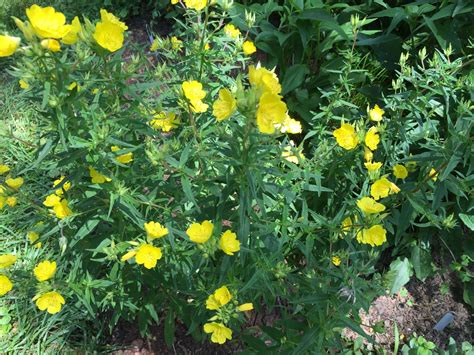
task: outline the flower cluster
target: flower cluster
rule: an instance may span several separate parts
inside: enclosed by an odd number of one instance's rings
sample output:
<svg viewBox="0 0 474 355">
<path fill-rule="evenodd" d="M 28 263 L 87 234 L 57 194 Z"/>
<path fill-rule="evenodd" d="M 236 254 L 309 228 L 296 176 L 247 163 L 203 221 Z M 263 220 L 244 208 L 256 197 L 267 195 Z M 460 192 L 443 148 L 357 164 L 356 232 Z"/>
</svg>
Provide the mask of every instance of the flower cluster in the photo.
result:
<svg viewBox="0 0 474 355">
<path fill-rule="evenodd" d="M 65 303 L 65 299 L 61 294 L 54 290 L 49 290 L 45 293 L 44 282 L 50 280 L 55 275 L 57 266 L 56 262 L 44 261 L 36 265 L 34 269 L 34 274 L 39 283 L 40 283 L 41 291 L 34 299 L 38 308 L 42 311 L 46 311 L 51 314 L 58 313 L 62 308 Z M 52 287 L 48 285 L 48 290 Z"/>
<path fill-rule="evenodd" d="M 59 219 L 63 219 L 67 217 L 72 215 L 73 213 L 69 206 L 68 200 L 64 196 L 67 191 L 71 188 L 71 184 L 69 181 L 65 181 L 65 176 L 61 176 L 60 178 L 54 181 L 53 186 L 54 188 L 58 187 L 57 188 L 54 193 L 47 196 L 43 203 L 44 206 L 51 208 L 55 215 Z"/>
<path fill-rule="evenodd" d="M 33 299 L 36 303 L 37 307 L 42 311 L 46 310 L 48 313 L 53 314 L 58 313 L 61 309 L 63 304 L 65 304 L 65 300 L 61 294 L 54 290 L 51 290 L 52 286 L 47 283 L 46 281 L 50 280 L 54 275 L 56 271 L 56 262 L 44 261 L 36 265 L 33 271 L 34 274 L 39 283 L 38 287 L 40 291 Z M 0 274 L 0 296 L 3 296 L 13 289 L 13 284 L 7 275 Z M 6 269 L 13 265 L 17 261 L 17 257 L 11 254 L 0 255 L 0 269 Z"/>
<path fill-rule="evenodd" d="M 362 213 L 365 221 L 364 227 L 358 230 L 357 235 L 357 242 L 377 246 L 382 245 L 386 240 L 386 231 L 380 222 L 383 217 L 377 216 L 386 210 L 386 206 L 378 201 L 379 200 L 393 194 L 400 192 L 399 188 L 385 176 L 380 176 L 380 170 L 383 166 L 382 162 L 373 162 L 374 153 L 377 149 L 380 142 L 379 130 L 379 126 L 371 126 L 367 131 L 363 139 L 365 144 L 364 151 L 364 165 L 368 172 L 370 180 L 374 180 L 370 187 L 370 197 L 362 197 L 357 202 L 357 206 Z M 353 125 L 347 123 L 343 123 L 340 128 L 336 129 L 333 134 L 336 139 L 337 144 L 347 151 L 356 148 L 360 141 L 360 137 Z M 368 112 L 369 120 L 375 122 L 379 125 L 383 118 L 385 112 L 379 106 L 375 105 L 375 107 Z M 394 168 L 394 173 L 397 178 L 405 178 L 408 174 L 405 167 L 397 164 Z M 344 220 L 342 228 L 345 232 L 352 227 L 352 219 L 349 217 Z M 365 228 L 366 224 L 368 224 L 369 228 Z"/>
<path fill-rule="evenodd" d="M 2 273 L 0 273 L 0 296 L 3 296 L 13 289 L 13 284 L 8 276 Z M 15 255 L 9 254 L 2 254 L 4 255 L 0 255 L 0 270 L 6 269 L 13 265 L 16 262 L 17 258 Z"/>
<path fill-rule="evenodd" d="M 121 260 L 126 261 L 132 258 L 135 258 L 135 262 L 140 265 L 143 265 L 147 269 L 151 269 L 155 267 L 157 263 L 162 257 L 162 252 L 161 248 L 154 246 L 152 241 L 165 237 L 169 232 L 169 230 L 158 222 L 152 221 L 143 224 L 147 237 L 147 241 L 135 242 L 129 242 L 130 245 L 134 245 L 135 247 L 122 256 Z"/>
<path fill-rule="evenodd" d="M 206 309 L 216 311 L 215 315 L 209 319 L 210 322 L 206 323 L 203 328 L 205 333 L 211 334 L 211 341 L 219 344 L 223 344 L 228 340 L 232 340 L 232 330 L 227 326 L 230 320 L 236 316 L 238 316 L 237 312 L 253 311 L 253 303 L 247 303 L 239 305 L 235 300 L 231 303 L 233 297 L 227 286 L 222 286 L 216 290 L 213 294 L 210 295 L 206 301 Z"/>
<path fill-rule="evenodd" d="M 190 225 L 186 232 L 190 240 L 198 244 L 202 245 L 205 243 L 209 244 L 209 248 L 207 249 L 209 253 L 214 253 L 216 248 L 216 244 L 213 239 L 212 243 L 207 243 L 213 234 L 214 228 L 214 224 L 210 221 L 206 220 L 201 223 L 194 223 Z M 222 234 L 218 243 L 218 247 L 226 254 L 231 256 L 240 250 L 240 243 L 237 237 L 236 233 L 232 232 L 231 230 L 227 230 Z"/>
<path fill-rule="evenodd" d="M 15 195 L 20 188 L 24 183 L 24 178 L 20 177 L 13 178 L 12 176 L 8 175 L 4 179 L 3 183 L 0 181 L 0 210 L 2 210 L 6 205 L 10 207 L 14 207 L 18 204 L 18 199 Z M 0 163 L 0 177 L 5 174 L 10 173 L 10 168 L 6 165 Z"/>
<path fill-rule="evenodd" d="M 237 92 L 233 93 L 230 89 L 224 88 L 219 90 L 219 96 L 213 105 L 213 114 L 218 122 L 228 119 L 237 111 L 248 118 L 255 117 L 255 122 L 258 129 L 261 133 L 268 134 L 274 134 L 277 130 L 283 133 L 289 133 L 293 134 L 302 132 L 301 123 L 289 117 L 287 107 L 280 94 L 282 89 L 277 76 L 274 72 L 260 66 L 249 66 L 249 78 L 250 88 L 246 91 L 239 84 Z M 249 107 L 249 103 L 257 101 L 257 108 Z"/>
<path fill-rule="evenodd" d="M 68 25 L 64 14 L 57 11 L 51 6 L 43 7 L 35 4 L 25 10 L 28 20 L 24 22 L 17 18 L 14 18 L 16 25 L 20 29 L 31 46 L 38 49 L 42 48 L 48 52 L 54 53 L 61 51 L 61 44 L 68 45 L 74 45 L 80 40 L 91 44 L 96 43 L 102 48 L 110 52 L 114 52 L 122 48 L 124 41 L 124 32 L 129 28 L 115 16 L 103 9 L 100 9 L 101 21 L 97 23 L 93 29 L 87 26 L 83 27 L 77 15 Z M 0 57 L 12 56 L 20 46 L 20 38 L 4 35 L 0 35 Z M 22 79 L 19 84 L 26 89 L 29 85 L 26 81 Z"/>
<path fill-rule="evenodd" d="M 152 114 L 153 118 L 149 123 L 152 128 L 156 130 L 160 130 L 165 133 L 170 131 L 178 127 L 180 123 L 180 118 L 173 112 L 159 112 L 153 111 Z"/>
<path fill-rule="evenodd" d="M 199 113 L 206 112 L 208 108 L 207 104 L 203 103 L 202 99 L 204 99 L 207 93 L 203 89 L 203 87 L 201 83 L 195 80 L 191 81 L 187 81 L 182 83 L 182 88 L 184 95 L 189 102 L 191 108 L 193 112 Z"/>
</svg>

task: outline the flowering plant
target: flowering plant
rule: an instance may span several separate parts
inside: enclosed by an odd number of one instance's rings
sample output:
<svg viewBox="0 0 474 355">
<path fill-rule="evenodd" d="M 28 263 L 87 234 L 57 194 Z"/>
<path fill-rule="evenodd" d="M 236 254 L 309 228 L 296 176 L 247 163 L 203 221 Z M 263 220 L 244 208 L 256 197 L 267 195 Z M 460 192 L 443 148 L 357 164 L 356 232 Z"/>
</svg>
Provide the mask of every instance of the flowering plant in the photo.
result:
<svg viewBox="0 0 474 355">
<path fill-rule="evenodd" d="M 228 18 L 229 2 L 184 1 L 175 5 L 183 8 L 187 22 L 179 37 L 156 37 L 146 48 L 127 43 L 128 26 L 111 12 L 100 10 L 100 20 L 74 17 L 69 24 L 64 15 L 51 7 L 32 6 L 26 10 L 26 19 L 14 19 L 24 38 L 1 35 L 0 55 L 15 58 L 12 72 L 27 97 L 39 107 L 37 160 L 27 169 L 1 164 L 0 209 L 9 210 L 19 204 L 30 217 L 15 226 L 39 252 L 26 277 L 18 276 L 21 251 L 8 250 L 0 256 L 0 296 L 32 300 L 40 311 L 58 315 L 70 308 L 86 309 L 88 319 L 108 315 L 111 328 L 121 320 L 138 321 L 142 335 L 165 315 L 166 342 L 172 345 L 175 319 L 185 322 L 194 337 L 220 344 L 235 340 L 236 333 L 250 348 L 276 350 L 285 347 L 297 353 L 338 345 L 341 327 L 349 327 L 365 335 L 359 325 L 358 309 L 366 308 L 382 284 L 366 280 L 375 274 L 377 261 L 383 249 L 397 245 L 403 229 L 403 208 L 411 199 L 414 184 L 426 190 L 447 176 L 442 165 L 423 165 L 417 173 L 415 161 L 423 161 L 423 153 L 410 157 L 411 150 L 397 138 L 396 94 L 367 109 L 350 101 L 354 88 L 342 79 L 329 98 L 329 105 L 313 115 L 313 126 L 306 130 L 300 121 L 290 116 L 277 72 L 252 61 L 256 46 Z M 23 193 L 25 186 L 36 184 L 27 176 L 28 169 L 40 170 L 48 182 L 37 187 L 35 195 Z M 251 314 L 270 314 L 276 319 L 270 326 L 250 322 Z M 246 20 L 251 27 L 253 21 L 250 13 Z M 403 80 L 393 84 L 402 89 Z"/>
</svg>

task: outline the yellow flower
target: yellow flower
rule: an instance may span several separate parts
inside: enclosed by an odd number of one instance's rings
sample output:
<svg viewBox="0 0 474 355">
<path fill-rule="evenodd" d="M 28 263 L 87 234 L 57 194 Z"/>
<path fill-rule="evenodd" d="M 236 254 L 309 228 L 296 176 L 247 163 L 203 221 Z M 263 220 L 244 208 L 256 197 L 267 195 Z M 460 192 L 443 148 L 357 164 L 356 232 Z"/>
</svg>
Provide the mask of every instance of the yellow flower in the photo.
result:
<svg viewBox="0 0 474 355">
<path fill-rule="evenodd" d="M 210 310 L 216 310 L 225 305 L 232 299 L 232 296 L 230 292 L 226 286 L 223 286 L 218 289 L 211 295 L 210 295 L 206 301 L 206 308 Z"/>
<path fill-rule="evenodd" d="M 59 52 L 61 49 L 59 41 L 58 41 L 54 39 L 45 39 L 41 41 L 41 46 L 46 49 L 52 52 Z"/>
<path fill-rule="evenodd" d="M 52 7 L 41 7 L 35 4 L 26 9 L 26 14 L 36 34 L 41 38 L 48 38 L 59 39 L 67 35 L 67 34 L 71 29 L 71 25 L 66 25 L 66 19 L 63 13 L 54 11 L 56 10 Z"/>
<path fill-rule="evenodd" d="M 17 258 L 17 257 L 11 254 L 2 254 L 4 255 L 0 255 L 0 269 L 3 269 L 8 267 L 12 265 L 16 262 Z"/>
<path fill-rule="evenodd" d="M 101 184 L 106 182 L 110 182 L 112 179 L 105 176 L 100 173 L 93 168 L 91 167 L 89 167 L 89 171 L 91 179 L 91 182 L 94 184 Z"/>
<path fill-rule="evenodd" d="M 101 16 L 101 22 L 97 23 L 95 29 L 93 36 L 97 43 L 102 47 L 110 51 L 111 52 L 115 52 L 123 46 L 124 38 L 123 32 L 129 28 L 116 17 L 112 14 L 103 9 L 100 10 Z"/>
<path fill-rule="evenodd" d="M 123 22 L 120 21 L 116 16 L 104 9 L 102 9 L 100 10 L 101 20 L 103 22 L 109 22 L 117 26 L 124 31 L 129 29 L 128 28 L 127 25 Z"/>
<path fill-rule="evenodd" d="M 0 196 L 0 210 L 4 208 L 6 204 L 6 197 L 1 195 Z"/>
<path fill-rule="evenodd" d="M 136 255 L 137 253 L 137 251 L 136 250 L 133 250 L 129 251 L 121 257 L 121 261 L 126 261 L 130 259 Z"/>
<path fill-rule="evenodd" d="M 203 221 L 200 225 L 199 223 L 194 223 L 186 230 L 186 234 L 189 236 L 190 240 L 194 242 L 199 244 L 204 243 L 209 240 L 213 232 L 214 226 L 212 222 L 208 220 L 205 220 L 207 221 Z"/>
<path fill-rule="evenodd" d="M 341 264 L 341 260 L 339 256 L 335 255 L 336 256 L 333 256 L 331 260 L 332 262 L 335 266 L 339 266 Z"/>
<path fill-rule="evenodd" d="M 404 179 L 408 176 L 408 172 L 407 168 L 404 165 L 398 164 L 393 167 L 393 172 L 396 178 L 400 179 Z"/>
<path fill-rule="evenodd" d="M 42 282 L 46 281 L 50 279 L 54 276 L 57 267 L 56 262 L 44 261 L 40 263 L 34 268 L 34 274 L 38 281 Z"/>
<path fill-rule="evenodd" d="M 42 311 L 47 310 L 48 313 L 53 314 L 58 313 L 61 309 L 63 304 L 65 304 L 65 300 L 62 295 L 55 291 L 51 291 L 43 294 L 36 300 L 36 304 L 38 308 Z"/>
<path fill-rule="evenodd" d="M 232 330 L 228 328 L 223 324 L 222 323 L 210 322 L 212 323 L 208 323 L 204 324 L 204 332 L 210 334 L 211 332 L 211 340 L 213 343 L 224 344 L 227 340 L 231 340 L 232 338 Z"/>
<path fill-rule="evenodd" d="M 72 20 L 71 24 L 71 28 L 67 35 L 62 38 L 61 42 L 68 45 L 72 45 L 75 44 L 78 40 L 78 34 L 81 30 L 82 29 L 80 21 L 78 17 L 77 16 Z"/>
<path fill-rule="evenodd" d="M 160 39 L 156 38 L 155 38 L 152 43 L 149 50 L 152 52 L 156 51 L 157 50 L 160 48 Z"/>
<path fill-rule="evenodd" d="M 253 304 L 254 303 L 245 303 L 243 304 L 238 306 L 237 309 L 237 310 L 242 312 L 247 311 L 249 311 L 254 309 Z"/>
<path fill-rule="evenodd" d="M 257 113 L 257 125 L 260 132 L 266 134 L 273 134 L 275 131 L 275 125 L 280 124 L 284 121 L 287 115 L 287 108 L 286 104 L 282 101 L 280 96 L 277 95 L 270 92 L 264 92 L 260 98 Z"/>
<path fill-rule="evenodd" d="M 368 131 L 365 137 L 365 144 L 367 147 L 373 151 L 376 150 L 378 145 L 380 141 L 380 138 L 378 134 L 378 129 L 375 127 L 371 127 Z"/>
<path fill-rule="evenodd" d="M 288 161 L 298 165 L 300 161 L 304 160 L 306 158 L 305 157 L 302 151 L 302 148 L 296 148 L 294 142 L 290 140 L 290 145 L 286 146 L 282 152 L 282 157 Z M 293 151 L 296 150 L 296 152 Z"/>
<path fill-rule="evenodd" d="M 162 254 L 161 249 L 150 244 L 142 244 L 138 249 L 136 253 L 135 258 L 137 264 L 143 264 L 145 268 L 150 269 L 156 266 L 158 260 L 162 258 Z"/>
<path fill-rule="evenodd" d="M 31 244 L 34 244 L 35 249 L 36 248 L 40 248 L 42 244 L 41 242 L 35 243 L 39 238 L 39 234 L 36 232 L 32 231 L 28 231 L 27 233 L 27 237 Z"/>
<path fill-rule="evenodd" d="M 144 228 L 149 238 L 153 240 L 154 239 L 163 237 L 169 233 L 168 229 L 157 222 L 151 221 L 152 222 L 144 223 Z"/>
<path fill-rule="evenodd" d="M 60 197 L 55 194 L 51 194 L 47 196 L 43 203 L 44 206 L 49 207 L 53 207 L 59 204 L 60 204 L 61 201 L 61 197 Z"/>
<path fill-rule="evenodd" d="M 180 118 L 175 116 L 177 115 L 173 112 L 162 112 L 154 114 L 154 118 L 151 122 L 150 120 L 150 125 L 153 129 L 160 130 L 164 132 L 168 132 L 172 129 L 177 128 L 180 123 Z"/>
<path fill-rule="evenodd" d="M 382 163 L 380 162 L 365 162 L 364 164 L 367 170 L 370 172 L 376 171 L 380 169 L 382 165 Z"/>
<path fill-rule="evenodd" d="M 240 36 L 241 33 L 239 29 L 237 29 L 234 25 L 230 24 L 227 24 L 224 28 L 224 32 L 227 36 L 231 38 L 236 39 Z"/>
<path fill-rule="evenodd" d="M 197 81 L 193 80 L 194 81 L 186 81 L 182 83 L 182 89 L 186 98 L 190 101 L 191 107 L 194 112 L 205 112 L 209 106 L 201 101 L 206 95 L 206 93 L 203 89 L 202 84 Z"/>
<path fill-rule="evenodd" d="M 203 87 L 201 83 L 195 80 L 191 80 L 193 81 L 186 81 L 182 83 L 182 89 L 186 98 L 191 102 L 196 101 L 202 100 L 206 95 L 206 93 L 203 89 Z"/>
<path fill-rule="evenodd" d="M 375 225 L 366 230 L 365 228 L 358 232 L 357 236 L 357 240 L 359 243 L 368 244 L 372 246 L 378 246 L 383 244 L 386 240 L 386 230 L 380 225 Z"/>
<path fill-rule="evenodd" d="M 73 212 L 72 211 L 68 206 L 68 202 L 66 199 L 62 199 L 60 203 L 53 206 L 53 211 L 55 212 L 56 216 L 58 219 L 62 219 L 72 215 Z"/>
<path fill-rule="evenodd" d="M 239 251 L 240 249 L 240 243 L 238 239 L 236 234 L 229 230 L 226 230 L 222 235 L 219 244 L 219 245 L 222 251 L 223 250 L 225 254 L 230 255 L 234 255 L 234 253 Z"/>
<path fill-rule="evenodd" d="M 17 37 L 15 37 L 4 35 L 0 35 L 0 57 L 5 57 L 10 56 L 15 53 L 19 46 L 21 39 Z"/>
<path fill-rule="evenodd" d="M 192 111 L 195 112 L 199 113 L 206 112 L 208 108 L 208 105 L 204 103 L 200 100 L 190 101 Z"/>
<path fill-rule="evenodd" d="M 207 0 L 184 0 L 186 7 L 194 9 L 197 11 L 200 11 L 205 8 L 207 4 Z"/>
<path fill-rule="evenodd" d="M 342 221 L 341 228 L 343 232 L 346 232 L 352 228 L 353 223 L 351 217 L 347 217 Z"/>
<path fill-rule="evenodd" d="M 398 187 L 387 179 L 388 178 L 383 177 L 373 183 L 371 187 L 371 196 L 376 200 L 380 200 L 378 199 L 386 197 L 390 194 L 397 193 L 400 191 Z"/>
<path fill-rule="evenodd" d="M 95 31 L 93 36 L 96 41 L 102 48 L 106 49 L 111 52 L 114 52 L 122 48 L 124 40 L 123 30 L 118 26 L 110 22 L 100 22 L 96 24 Z"/>
<path fill-rule="evenodd" d="M 291 118 L 288 114 L 282 124 L 278 127 L 281 133 L 284 133 L 297 134 L 302 132 L 302 127 L 301 122 L 298 121 L 292 118 Z"/>
<path fill-rule="evenodd" d="M 236 100 L 231 93 L 227 88 L 219 89 L 219 98 L 214 102 L 213 107 L 213 114 L 216 118 L 217 121 L 222 121 L 230 117 L 236 109 Z"/>
<path fill-rule="evenodd" d="M 117 161 L 123 164 L 126 164 L 132 161 L 133 159 L 133 153 L 131 152 L 125 154 L 117 156 L 115 159 Z M 112 146 L 111 149 L 112 152 L 117 152 L 117 151 L 121 150 L 121 148 L 117 146 Z"/>
<path fill-rule="evenodd" d="M 433 168 L 432 167 L 429 173 L 430 178 L 434 181 L 437 181 L 439 173 Z"/>
<path fill-rule="evenodd" d="M 20 88 L 21 88 L 25 90 L 27 90 L 30 86 L 25 80 L 21 79 L 20 78 L 19 83 Z"/>
<path fill-rule="evenodd" d="M 39 234 L 37 232 L 33 231 L 28 231 L 27 233 L 27 237 L 31 244 L 35 243 L 39 238 Z"/>
<path fill-rule="evenodd" d="M 68 86 L 68 90 L 71 91 L 75 89 L 76 87 L 78 92 L 79 90 L 80 92 L 81 88 L 78 84 L 77 82 L 73 82 Z"/>
<path fill-rule="evenodd" d="M 209 43 L 206 43 L 204 47 L 204 50 L 209 50 L 210 48 L 210 47 Z"/>
<path fill-rule="evenodd" d="M 10 168 L 6 165 L 0 164 L 0 175 L 1 175 L 10 171 Z"/>
<path fill-rule="evenodd" d="M 384 112 L 383 108 L 382 110 L 378 105 L 375 105 L 374 108 L 369 111 L 369 114 L 370 120 L 374 121 L 379 122 L 382 120 Z"/>
<path fill-rule="evenodd" d="M 11 196 L 7 198 L 5 202 L 6 202 L 7 205 L 11 207 L 15 207 L 17 203 L 17 198 L 13 196 Z"/>
<path fill-rule="evenodd" d="M 267 69 L 259 66 L 255 67 L 253 65 L 249 67 L 249 81 L 251 85 L 263 91 L 267 91 L 276 95 L 280 94 L 282 89 L 277 76 L 274 72 Z"/>
<path fill-rule="evenodd" d="M 70 181 L 66 181 L 59 189 L 56 189 L 55 194 L 59 196 L 61 196 L 71 188 L 71 183 Z M 61 176 L 61 177 L 53 182 L 53 187 L 55 187 L 62 183 L 65 178 L 65 176 Z"/>
<path fill-rule="evenodd" d="M 347 123 L 343 123 L 340 128 L 336 129 L 333 133 L 333 135 L 336 139 L 338 145 L 347 150 L 353 149 L 358 145 L 359 141 L 354 127 Z"/>
<path fill-rule="evenodd" d="M 0 296 L 2 296 L 9 292 L 13 287 L 13 285 L 9 278 L 8 277 L 4 275 L 0 275 Z"/>
<path fill-rule="evenodd" d="M 373 154 L 371 150 L 366 147 L 364 147 L 364 158 L 366 162 L 371 162 L 373 159 Z"/>
<path fill-rule="evenodd" d="M 180 49 L 182 45 L 182 41 L 177 38 L 176 36 L 172 36 L 170 41 L 173 50 L 178 50 Z"/>
<path fill-rule="evenodd" d="M 385 206 L 382 204 L 377 202 L 373 199 L 369 197 L 363 197 L 363 198 L 357 201 L 357 205 L 362 212 L 369 214 L 377 213 L 381 212 L 385 210 Z"/>
<path fill-rule="evenodd" d="M 171 0 L 171 4 L 174 5 L 178 3 L 180 1 L 178 0 Z"/>
<path fill-rule="evenodd" d="M 256 48 L 253 42 L 248 40 L 243 43 L 242 48 L 245 55 L 249 56 L 254 53 L 256 52 Z"/>
<path fill-rule="evenodd" d="M 24 183 L 24 179 L 20 177 L 16 178 L 9 178 L 5 180 L 6 185 L 15 190 L 19 189 L 23 184 Z"/>
</svg>

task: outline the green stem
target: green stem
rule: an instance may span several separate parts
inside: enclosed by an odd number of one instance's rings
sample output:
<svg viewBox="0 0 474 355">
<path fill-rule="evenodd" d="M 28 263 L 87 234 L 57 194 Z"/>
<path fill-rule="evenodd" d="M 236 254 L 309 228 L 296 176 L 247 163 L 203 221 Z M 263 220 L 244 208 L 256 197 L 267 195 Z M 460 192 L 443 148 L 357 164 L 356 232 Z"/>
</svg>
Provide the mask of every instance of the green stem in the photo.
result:
<svg viewBox="0 0 474 355">
<path fill-rule="evenodd" d="M 200 48 L 200 62 L 199 77 L 199 81 L 201 81 L 203 69 L 204 59 L 205 49 L 204 51 L 206 33 L 209 17 L 208 6 L 206 6 L 205 11 L 205 18 L 201 35 Z"/>
</svg>

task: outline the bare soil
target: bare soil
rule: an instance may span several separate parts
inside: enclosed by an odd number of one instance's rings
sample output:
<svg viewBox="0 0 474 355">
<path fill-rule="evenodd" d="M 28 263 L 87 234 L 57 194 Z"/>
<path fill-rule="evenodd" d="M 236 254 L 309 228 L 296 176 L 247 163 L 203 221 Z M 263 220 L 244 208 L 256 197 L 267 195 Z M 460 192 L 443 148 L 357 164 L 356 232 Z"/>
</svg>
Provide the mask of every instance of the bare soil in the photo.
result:
<svg viewBox="0 0 474 355">
<path fill-rule="evenodd" d="M 395 323 L 397 324 L 401 345 L 414 333 L 420 335 L 433 342 L 439 347 L 445 349 L 451 336 L 458 344 L 464 341 L 474 342 L 474 316 L 471 310 L 454 296 L 457 292 L 453 275 L 447 273 L 442 275 L 437 275 L 422 282 L 413 278 L 403 291 L 393 296 L 380 296 L 372 304 L 368 312 L 361 311 L 360 314 L 363 324 L 372 326 L 379 322 L 383 322 L 384 328 L 383 333 L 376 333 L 369 327 L 363 325 L 363 329 L 375 339 L 377 346 L 389 351 L 393 349 L 395 337 L 394 332 Z M 453 322 L 441 332 L 436 331 L 433 329 L 437 322 L 449 311 L 455 316 Z M 345 330 L 345 336 L 351 340 L 355 340 L 359 335 L 349 330 Z M 443 285 L 448 285 L 449 289 L 445 287 L 443 292 Z"/>
<path fill-rule="evenodd" d="M 164 329 L 163 325 L 152 328 L 151 332 L 152 336 L 148 339 L 141 338 L 136 325 L 122 322 L 112 335 L 110 343 L 115 344 L 123 344 L 123 349 L 113 353 L 119 355 L 149 355 L 153 354 L 160 355 L 176 354 L 185 355 L 206 355 L 210 354 L 221 355 L 234 353 L 240 347 L 234 342 L 228 342 L 224 345 L 214 344 L 207 339 L 203 342 L 198 341 L 188 334 L 185 326 L 180 323 L 176 323 L 175 342 L 170 349 L 164 341 Z"/>
</svg>

